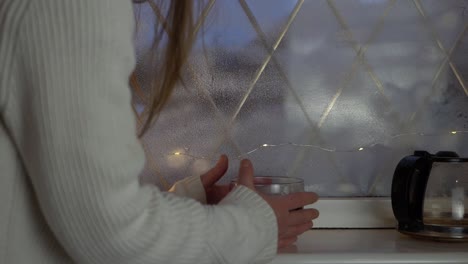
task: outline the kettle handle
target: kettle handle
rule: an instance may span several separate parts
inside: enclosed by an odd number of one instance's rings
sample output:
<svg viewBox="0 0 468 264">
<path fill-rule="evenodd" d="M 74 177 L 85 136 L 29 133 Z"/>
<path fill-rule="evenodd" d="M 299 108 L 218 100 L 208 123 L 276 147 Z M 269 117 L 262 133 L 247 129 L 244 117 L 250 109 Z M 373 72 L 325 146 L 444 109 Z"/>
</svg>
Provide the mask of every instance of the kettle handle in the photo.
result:
<svg viewBox="0 0 468 264">
<path fill-rule="evenodd" d="M 394 173 L 392 182 L 391 197 L 393 213 L 399 224 L 398 229 L 406 231 L 417 231 L 423 229 L 423 203 L 430 170 L 432 166 L 432 162 L 431 155 L 427 152 L 415 152 L 415 156 L 407 156 L 400 161 Z"/>
</svg>

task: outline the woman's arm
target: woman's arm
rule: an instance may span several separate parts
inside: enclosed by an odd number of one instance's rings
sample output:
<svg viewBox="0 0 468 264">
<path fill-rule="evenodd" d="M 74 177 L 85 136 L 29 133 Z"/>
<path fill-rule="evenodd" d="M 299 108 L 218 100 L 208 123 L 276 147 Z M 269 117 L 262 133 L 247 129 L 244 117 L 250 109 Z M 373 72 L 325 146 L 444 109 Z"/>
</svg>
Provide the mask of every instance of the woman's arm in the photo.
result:
<svg viewBox="0 0 468 264">
<path fill-rule="evenodd" d="M 157 188 L 139 185 L 137 176 L 144 165 L 144 154 L 135 134 L 134 118 L 131 107 L 128 79 L 135 63 L 132 41 L 133 21 L 131 2 L 127 0 L 44 0 L 30 1 L 29 8 L 23 19 L 17 42 L 23 75 L 21 80 L 23 89 L 12 91 L 12 97 L 20 106 L 21 124 L 13 124 L 22 131 L 16 138 L 21 156 L 48 225 L 69 255 L 78 263 L 246 263 L 256 259 L 262 262 L 268 261 L 275 255 L 277 242 L 277 227 L 274 213 L 264 200 L 252 191 L 244 187 L 235 189 L 217 207 L 204 206 L 196 201 L 161 192 Z"/>
</svg>

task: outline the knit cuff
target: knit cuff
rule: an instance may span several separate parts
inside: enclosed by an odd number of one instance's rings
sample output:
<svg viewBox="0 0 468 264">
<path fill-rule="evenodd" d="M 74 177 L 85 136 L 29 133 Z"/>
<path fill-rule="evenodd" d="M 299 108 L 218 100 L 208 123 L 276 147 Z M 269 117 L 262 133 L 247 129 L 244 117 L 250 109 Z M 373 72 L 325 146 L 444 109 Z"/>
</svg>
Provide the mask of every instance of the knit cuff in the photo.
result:
<svg viewBox="0 0 468 264">
<path fill-rule="evenodd" d="M 188 197 L 196 200 L 203 204 L 206 204 L 206 195 L 204 187 L 201 181 L 200 176 L 191 176 L 193 177 L 189 177 L 177 182 L 173 185 L 169 191 L 179 196 L 184 197 Z"/>
</svg>

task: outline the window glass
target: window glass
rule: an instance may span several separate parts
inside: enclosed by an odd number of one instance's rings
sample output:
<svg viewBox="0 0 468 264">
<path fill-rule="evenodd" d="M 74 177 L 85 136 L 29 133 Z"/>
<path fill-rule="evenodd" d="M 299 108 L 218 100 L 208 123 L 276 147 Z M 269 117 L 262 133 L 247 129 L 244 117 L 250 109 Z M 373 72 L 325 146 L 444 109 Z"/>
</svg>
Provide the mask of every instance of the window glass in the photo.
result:
<svg viewBox="0 0 468 264">
<path fill-rule="evenodd" d="M 198 175 L 213 166 L 219 155 L 225 152 L 231 161 L 226 180 L 236 176 L 239 159 L 246 158 L 253 160 L 256 175 L 291 176 L 304 178 L 307 190 L 317 191 L 321 196 L 389 196 L 394 169 L 400 159 L 418 149 L 430 151 L 451 150 L 468 157 L 468 1 L 458 0 L 395 0 L 317 0 L 303 1 L 269 0 L 205 1 L 208 11 L 184 76 L 185 87 L 179 87 L 156 123 L 142 140 L 148 155 L 148 161 L 142 176 L 143 181 L 155 183 L 163 188 L 184 177 Z M 138 32 L 136 44 L 139 61 L 146 55 L 153 34 L 151 25 L 158 20 L 152 16 L 150 4 L 137 7 L 144 18 Z M 143 87 L 148 87 L 144 77 L 151 73 L 146 66 L 139 65 L 138 77 Z M 139 110 L 143 107 L 135 95 L 135 105 Z"/>
</svg>

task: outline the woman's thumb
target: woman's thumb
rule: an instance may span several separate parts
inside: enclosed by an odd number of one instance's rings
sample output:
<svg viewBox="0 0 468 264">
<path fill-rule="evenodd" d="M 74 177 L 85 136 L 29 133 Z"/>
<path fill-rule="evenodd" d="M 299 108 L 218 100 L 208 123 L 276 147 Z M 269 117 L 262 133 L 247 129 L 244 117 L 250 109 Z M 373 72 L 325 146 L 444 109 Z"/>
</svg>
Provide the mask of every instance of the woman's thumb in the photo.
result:
<svg viewBox="0 0 468 264">
<path fill-rule="evenodd" d="M 245 159 L 241 161 L 239 171 L 238 183 L 247 187 L 253 190 L 255 190 L 254 183 L 254 172 L 252 163 L 247 159 Z"/>
<path fill-rule="evenodd" d="M 201 180 L 205 189 L 208 188 L 216 183 L 226 172 L 228 168 L 228 159 L 226 155 L 221 155 L 220 159 L 218 161 L 215 166 L 207 172 L 205 174 L 201 175 Z"/>
</svg>

